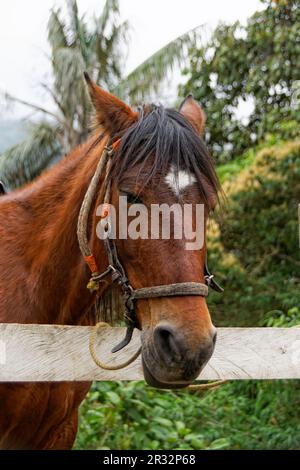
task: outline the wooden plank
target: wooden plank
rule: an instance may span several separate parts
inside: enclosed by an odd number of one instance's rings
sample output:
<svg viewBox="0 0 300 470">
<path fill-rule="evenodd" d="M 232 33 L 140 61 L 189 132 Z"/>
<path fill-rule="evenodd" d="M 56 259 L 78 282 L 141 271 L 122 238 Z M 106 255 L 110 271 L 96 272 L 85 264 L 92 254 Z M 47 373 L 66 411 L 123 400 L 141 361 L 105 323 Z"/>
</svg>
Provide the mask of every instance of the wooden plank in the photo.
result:
<svg viewBox="0 0 300 470">
<path fill-rule="evenodd" d="M 0 382 L 33 381 L 79 381 L 102 380 L 142 380 L 143 376 L 140 359 L 123 370 L 115 371 L 102 370 L 95 365 L 90 355 L 88 346 L 91 327 L 19 324 L 0 324 Z M 217 344 L 214 355 L 199 377 L 200 380 L 233 379 L 271 379 L 300 378 L 300 328 L 219 328 Z M 113 364 L 124 360 L 135 352 L 140 343 L 139 332 L 135 332 L 133 342 L 120 353 L 111 354 L 111 349 L 120 339 L 124 333 L 124 328 L 105 328 L 99 330 L 96 343 L 96 350 L 102 361 Z"/>
</svg>

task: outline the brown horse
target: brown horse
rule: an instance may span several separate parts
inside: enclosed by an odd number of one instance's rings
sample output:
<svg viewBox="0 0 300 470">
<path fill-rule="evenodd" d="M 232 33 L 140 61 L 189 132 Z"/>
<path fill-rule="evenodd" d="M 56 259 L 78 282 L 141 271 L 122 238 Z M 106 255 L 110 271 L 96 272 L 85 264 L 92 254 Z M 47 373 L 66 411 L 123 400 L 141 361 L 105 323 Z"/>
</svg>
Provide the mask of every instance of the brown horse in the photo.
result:
<svg viewBox="0 0 300 470">
<path fill-rule="evenodd" d="M 0 198 L 0 264 L 0 322 L 85 325 L 94 324 L 93 307 L 97 295 L 86 290 L 90 272 L 80 252 L 76 235 L 76 228 L 80 207 L 105 145 L 110 137 L 121 138 L 121 145 L 114 158 L 112 169 L 112 202 L 116 204 L 120 193 L 142 201 L 147 206 L 164 202 L 171 204 L 179 201 L 205 204 L 205 220 L 217 201 L 218 183 L 211 160 L 200 137 L 204 126 L 204 113 L 192 96 L 187 97 L 179 111 L 150 106 L 137 113 L 118 99 L 89 82 L 89 89 L 96 114 L 98 128 L 95 135 L 31 184 Z M 186 385 L 195 379 L 212 354 L 215 338 L 215 332 L 204 296 L 169 297 L 139 300 L 136 307 L 139 327 L 142 331 L 142 356 L 146 381 L 158 387 L 179 386 Z M 87 394 L 91 383 L 16 383 L 0 385 L 0 449 L 67 449 L 72 447 L 77 431 L 78 406 Z M 186 251 L 183 240 L 175 239 L 167 240 L 117 240 L 118 254 L 133 288 L 191 281 L 204 282 L 205 249 Z M 105 270 L 108 262 L 103 243 L 96 235 L 97 218 L 96 209 L 100 201 L 102 179 L 89 222 L 90 244 L 100 270 Z M 99 139 L 100 127 L 104 138 Z M 170 171 L 174 176 L 174 181 L 170 179 Z M 101 297 L 105 287 L 97 294 Z"/>
</svg>

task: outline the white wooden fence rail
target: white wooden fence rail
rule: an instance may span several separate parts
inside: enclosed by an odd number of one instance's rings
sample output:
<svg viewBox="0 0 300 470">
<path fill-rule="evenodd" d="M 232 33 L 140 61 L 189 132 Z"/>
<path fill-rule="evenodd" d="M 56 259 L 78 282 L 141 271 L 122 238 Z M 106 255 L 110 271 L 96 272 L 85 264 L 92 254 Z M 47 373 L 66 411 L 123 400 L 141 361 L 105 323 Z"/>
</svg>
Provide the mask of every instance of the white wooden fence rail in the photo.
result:
<svg viewBox="0 0 300 470">
<path fill-rule="evenodd" d="M 115 371 L 102 370 L 95 365 L 90 355 L 88 346 L 91 327 L 23 324 L 0 324 L 0 382 L 35 381 L 79 381 L 102 380 L 143 380 L 143 374 L 140 359 L 123 370 Z M 300 328 L 219 328 L 216 348 L 212 358 L 199 377 L 200 380 L 233 379 L 269 379 L 300 378 Z M 136 350 L 140 344 L 139 331 L 135 332 L 133 340 L 128 347 L 118 354 L 111 354 L 111 348 L 124 336 L 124 328 L 113 328 L 107 327 L 99 330 L 96 342 L 96 350 L 102 361 L 112 364 L 122 362 Z"/>
</svg>

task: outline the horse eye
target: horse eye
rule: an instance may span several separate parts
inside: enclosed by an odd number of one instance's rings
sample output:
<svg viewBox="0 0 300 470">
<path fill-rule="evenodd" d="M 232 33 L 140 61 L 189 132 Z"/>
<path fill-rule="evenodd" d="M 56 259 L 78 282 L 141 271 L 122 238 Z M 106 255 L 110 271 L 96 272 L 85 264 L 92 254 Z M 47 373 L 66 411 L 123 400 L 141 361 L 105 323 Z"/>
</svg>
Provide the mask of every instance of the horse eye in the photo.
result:
<svg viewBox="0 0 300 470">
<path fill-rule="evenodd" d="M 138 196 L 131 193 L 122 192 L 121 190 L 120 194 L 127 197 L 127 203 L 130 204 L 141 204 L 143 203 L 142 199 Z"/>
</svg>

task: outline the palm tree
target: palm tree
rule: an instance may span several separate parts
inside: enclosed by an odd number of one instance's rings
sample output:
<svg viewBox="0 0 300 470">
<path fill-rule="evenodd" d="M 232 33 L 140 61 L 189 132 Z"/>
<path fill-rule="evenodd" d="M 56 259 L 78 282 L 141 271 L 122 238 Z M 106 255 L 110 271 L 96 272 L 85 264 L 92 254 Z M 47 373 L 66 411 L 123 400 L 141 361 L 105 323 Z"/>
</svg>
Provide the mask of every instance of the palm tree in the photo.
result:
<svg viewBox="0 0 300 470">
<path fill-rule="evenodd" d="M 86 70 L 95 81 L 122 98 L 134 103 L 158 91 L 166 75 L 177 64 L 182 65 L 185 61 L 189 47 L 193 46 L 197 37 L 198 29 L 193 30 L 179 37 L 161 49 L 139 66 L 125 78 L 123 74 L 124 65 L 123 60 L 127 52 L 126 47 L 130 30 L 128 22 L 120 22 L 119 0 L 107 0 L 99 17 L 95 17 L 92 24 L 88 24 L 84 16 L 80 17 L 76 0 L 67 0 L 68 10 L 68 17 L 63 20 L 60 9 L 52 9 L 48 23 L 48 38 L 51 50 L 51 62 L 53 79 L 51 84 L 44 83 L 40 84 L 50 96 L 54 105 L 54 112 L 6 93 L 6 98 L 11 101 L 18 102 L 42 114 L 43 118 L 38 123 L 32 124 L 26 140 L 5 151 L 0 158 L 0 179 L 11 188 L 19 186 L 35 177 L 47 166 L 85 139 L 88 131 L 91 110 L 82 71 Z"/>
</svg>

